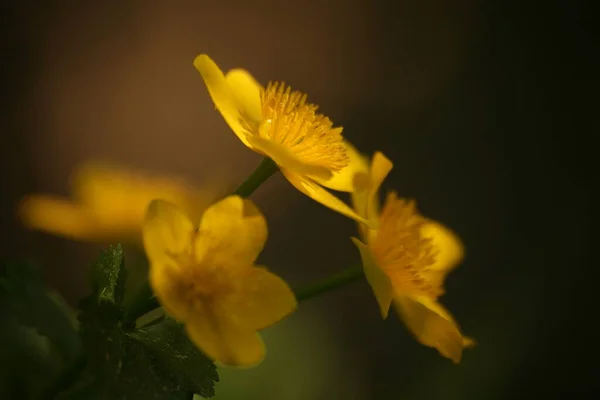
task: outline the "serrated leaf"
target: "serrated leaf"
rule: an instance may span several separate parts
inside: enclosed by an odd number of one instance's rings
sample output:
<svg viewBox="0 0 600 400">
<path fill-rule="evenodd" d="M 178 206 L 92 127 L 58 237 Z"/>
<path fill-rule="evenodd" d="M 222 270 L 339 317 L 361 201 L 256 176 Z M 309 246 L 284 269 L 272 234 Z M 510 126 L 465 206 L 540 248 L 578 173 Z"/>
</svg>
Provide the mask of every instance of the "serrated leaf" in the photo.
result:
<svg viewBox="0 0 600 400">
<path fill-rule="evenodd" d="M 214 382 L 219 380 L 215 365 L 190 342 L 182 326 L 171 319 L 166 319 L 159 323 L 141 328 L 127 334 L 131 341 L 145 349 L 154 361 L 154 367 L 160 376 L 164 376 L 179 387 L 184 388 L 189 392 L 198 394 L 204 397 L 214 397 Z"/>
<path fill-rule="evenodd" d="M 78 318 L 80 323 L 80 334 L 87 349 L 92 349 L 90 356 L 90 364 L 96 373 L 105 378 L 116 375 L 114 369 L 120 364 L 121 338 L 121 327 L 123 315 L 122 305 L 127 277 L 122 246 L 119 244 L 115 246 L 110 246 L 102 252 L 92 266 L 90 274 L 92 293 L 79 302 L 80 313 Z"/>
<path fill-rule="evenodd" d="M 81 335 L 89 352 L 89 361 L 87 373 L 93 376 L 102 383 L 105 394 L 109 399 L 130 399 L 134 398 L 155 399 L 192 400 L 194 392 L 210 398 L 214 393 L 214 381 L 218 379 L 215 366 L 190 343 L 180 326 L 171 320 L 166 321 L 134 330 L 130 324 L 124 323 L 123 301 L 126 276 L 121 245 L 105 250 L 94 265 L 91 273 L 93 290 L 92 294 L 80 302 L 81 313 L 79 317 Z M 80 383 L 82 390 L 89 390 L 86 386 Z M 78 396 L 78 390 L 70 395 Z"/>
<path fill-rule="evenodd" d="M 106 303 L 113 304 L 120 307 L 124 300 L 127 275 L 127 271 L 124 265 L 125 259 L 123 249 L 121 243 L 114 246 L 110 246 L 102 252 L 91 268 L 91 281 L 92 287 L 97 298 L 98 303 Z"/>
<path fill-rule="evenodd" d="M 80 313 L 78 317 L 80 324 L 80 335 L 87 351 L 89 360 L 88 367 L 90 374 L 109 385 L 113 384 L 118 378 L 122 363 L 123 351 L 123 341 L 122 326 L 123 310 L 121 306 L 123 301 L 127 274 L 124 264 L 124 256 L 121 244 L 115 246 L 111 246 L 102 252 L 92 266 L 90 274 L 92 293 L 79 302 Z"/>
<path fill-rule="evenodd" d="M 89 326 L 86 338 L 87 347 L 94 349 L 88 372 L 102 382 L 103 395 L 108 399 L 138 399 L 191 400 L 195 392 L 207 398 L 214 395 L 214 381 L 219 380 L 213 363 L 191 345 L 178 325 L 170 320 L 166 325 L 156 324 L 146 329 L 133 332 L 125 332 L 118 326 L 108 329 L 97 326 Z M 82 383 L 65 395 L 65 399 L 80 398 L 80 393 L 88 393 L 91 388 Z"/>
<path fill-rule="evenodd" d="M 124 338 L 125 351 L 125 355 L 119 379 L 111 389 L 111 398 L 118 399 L 124 399 L 140 398 L 148 400 L 191 400 L 193 396 L 193 392 L 191 392 L 177 383 L 172 377 L 172 373 L 161 366 L 160 361 L 150 352 L 146 346 L 128 335 Z"/>
</svg>

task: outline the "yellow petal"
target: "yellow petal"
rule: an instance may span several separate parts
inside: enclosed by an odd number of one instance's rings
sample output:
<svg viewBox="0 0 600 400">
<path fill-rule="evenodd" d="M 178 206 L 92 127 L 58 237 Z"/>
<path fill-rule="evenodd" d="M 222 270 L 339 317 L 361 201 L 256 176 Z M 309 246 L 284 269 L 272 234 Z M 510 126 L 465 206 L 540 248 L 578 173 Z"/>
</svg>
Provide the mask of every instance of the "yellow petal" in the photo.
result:
<svg viewBox="0 0 600 400">
<path fill-rule="evenodd" d="M 71 182 L 75 199 L 107 223 L 135 225 L 139 227 L 144 217 L 147 206 L 153 198 L 143 195 L 148 192 L 145 187 L 140 187 L 139 181 L 135 179 L 131 173 L 97 162 L 90 162 L 78 167 L 72 177 Z"/>
<path fill-rule="evenodd" d="M 368 247 L 361 241 L 355 238 L 351 238 L 353 242 L 358 248 L 361 256 L 363 268 L 367 279 L 372 289 L 380 308 L 380 311 L 383 319 L 387 318 L 389 311 L 390 305 L 393 299 L 394 294 L 391 282 L 386 273 L 378 266 L 372 253 Z"/>
<path fill-rule="evenodd" d="M 373 224 L 357 214 L 353 209 L 316 183 L 300 175 L 294 173 L 290 171 L 282 170 L 283 174 L 294 187 L 309 197 L 327 207 L 339 213 L 357 221 L 373 225 Z"/>
<path fill-rule="evenodd" d="M 377 194 L 383 181 L 387 176 L 393 167 L 392 163 L 382 152 L 376 152 L 366 172 L 369 176 L 365 176 L 365 171 L 361 170 L 357 170 L 354 179 L 354 189 L 352 192 L 352 198 L 354 206 L 360 214 L 373 219 L 378 219 L 379 207 Z"/>
<path fill-rule="evenodd" d="M 363 155 L 351 144 L 347 141 L 343 140 L 349 160 L 348 166 L 339 171 L 333 172 L 331 177 L 327 179 L 323 179 L 317 176 L 311 176 L 312 179 L 324 187 L 334 190 L 346 192 L 352 192 L 356 191 L 355 178 L 357 174 L 368 174 L 369 168 L 368 159 Z"/>
<path fill-rule="evenodd" d="M 155 295 L 167 313 L 180 322 L 184 322 L 192 310 L 192 304 L 186 296 L 189 295 L 188 287 L 182 277 L 180 267 L 173 259 L 164 258 L 161 262 L 151 262 L 149 268 L 149 281 Z"/>
<path fill-rule="evenodd" d="M 257 330 L 262 329 L 274 324 L 293 312 L 297 306 L 295 295 L 284 280 L 262 267 L 254 267 L 245 270 L 238 276 L 239 280 L 238 290 L 228 296 L 224 301 L 223 306 L 229 316 L 240 325 Z"/>
<path fill-rule="evenodd" d="M 373 157 L 368 173 L 360 171 L 355 174 L 354 178 L 354 182 L 355 189 L 352 193 L 352 201 L 354 209 L 362 216 L 373 223 L 379 220 L 380 205 L 378 192 L 384 179 L 385 179 L 393 167 L 392 163 L 382 152 L 376 152 Z M 368 242 L 373 239 L 375 232 L 363 224 L 359 224 L 359 230 L 362 238 Z"/>
<path fill-rule="evenodd" d="M 315 176 L 325 179 L 332 177 L 332 172 L 325 167 L 308 164 L 302 161 L 286 147 L 275 142 L 257 135 L 248 136 L 248 141 L 254 150 L 272 159 L 277 165 L 281 167 L 299 174 Z"/>
<path fill-rule="evenodd" d="M 445 274 L 461 262 L 464 256 L 464 247 L 459 237 L 447 227 L 437 222 L 429 220 L 421 229 L 421 234 L 426 238 L 430 238 L 434 247 L 438 249 L 439 253 L 435 256 L 435 261 L 428 269 L 439 272 Z"/>
<path fill-rule="evenodd" d="M 72 202 L 49 196 L 41 195 L 33 195 L 24 198 L 20 203 L 18 207 L 18 213 L 24 225 L 28 228 L 42 231 L 75 239 L 94 240 L 103 240 L 115 233 L 101 226 L 93 215 L 87 210 Z"/>
<path fill-rule="evenodd" d="M 237 265 L 248 266 L 254 263 L 258 255 L 262 250 L 267 238 L 267 226 L 265 218 L 252 201 L 236 196 L 229 196 L 209 207 L 203 214 L 199 228 L 199 232 L 194 243 L 197 263 L 201 263 L 204 257 L 211 257 L 211 261 L 219 265 L 233 266 Z"/>
<path fill-rule="evenodd" d="M 368 186 L 369 176 L 365 173 L 357 173 L 354 178 L 355 191 L 351 192 L 351 199 L 353 207 L 357 214 L 368 220 L 368 214 L 367 210 L 369 203 L 369 193 Z M 367 225 L 359 222 L 358 227 L 361 239 L 369 243 L 371 240 L 370 235 L 375 235 L 374 229 L 370 229 Z"/>
<path fill-rule="evenodd" d="M 247 117 L 257 125 L 259 124 L 262 119 L 262 110 L 260 94 L 262 87 L 247 70 L 240 69 L 232 69 L 225 74 L 225 78 L 231 89 L 237 101 L 238 107 L 241 112 L 246 114 Z"/>
<path fill-rule="evenodd" d="M 124 229 L 139 230 L 149 204 L 154 199 L 163 199 L 183 208 L 187 212 L 192 212 L 196 214 L 195 210 L 199 203 L 206 203 L 205 197 L 211 193 L 199 193 L 181 180 L 163 177 L 150 177 L 143 174 L 98 162 L 88 162 L 78 168 L 72 178 L 73 191 L 76 199 L 105 224 L 109 224 Z"/>
<path fill-rule="evenodd" d="M 194 228 L 188 217 L 172 204 L 161 200 L 154 200 L 150 204 L 144 221 L 142 225 L 142 233 L 144 246 L 149 260 L 154 264 L 163 264 L 170 261 L 174 255 L 175 256 L 188 253 L 191 246 Z"/>
<path fill-rule="evenodd" d="M 230 86 L 221 70 L 209 56 L 202 54 L 197 57 L 194 61 L 194 65 L 201 75 L 206 85 L 210 95 L 215 105 L 227 123 L 237 136 L 246 146 L 251 147 L 247 140 L 247 133 L 241 124 L 241 120 L 244 116 L 243 111 L 239 109 L 238 99 Z"/>
<path fill-rule="evenodd" d="M 401 318 L 420 343 L 426 346 L 436 348 L 442 356 L 451 359 L 454 363 L 459 363 L 461 359 L 463 349 L 473 345 L 472 339 L 463 337 L 456 323 L 450 314 L 443 306 L 432 299 L 424 297 L 414 298 L 403 296 L 397 296 L 394 301 L 395 307 Z"/>
<path fill-rule="evenodd" d="M 206 355 L 213 360 L 225 366 L 249 367 L 259 364 L 265 357 L 265 347 L 260 337 L 254 330 L 239 326 L 222 314 L 218 314 L 209 307 L 194 313 L 192 317 L 186 323 L 186 331 L 191 341 Z"/>
<path fill-rule="evenodd" d="M 378 192 L 382 183 L 393 167 L 393 163 L 381 152 L 376 152 L 374 155 L 371 166 L 370 177 L 371 180 L 370 185 L 367 209 L 367 218 L 370 220 L 379 220 L 379 201 Z"/>
</svg>

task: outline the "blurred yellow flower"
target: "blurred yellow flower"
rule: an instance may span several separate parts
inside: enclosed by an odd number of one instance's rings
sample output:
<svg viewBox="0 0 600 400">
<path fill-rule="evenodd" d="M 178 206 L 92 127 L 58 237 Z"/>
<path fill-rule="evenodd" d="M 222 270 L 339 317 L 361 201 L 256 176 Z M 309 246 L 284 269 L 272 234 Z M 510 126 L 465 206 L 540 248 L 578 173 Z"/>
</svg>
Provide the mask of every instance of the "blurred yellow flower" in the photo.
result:
<svg viewBox="0 0 600 400">
<path fill-rule="evenodd" d="M 202 216 L 200 224 L 197 228 L 183 212 L 168 202 L 156 200 L 150 204 L 142 229 L 144 246 L 150 262 L 149 279 L 155 294 L 168 313 L 184 324 L 190 340 L 208 356 L 219 363 L 229 366 L 254 366 L 264 358 L 265 348 L 257 331 L 275 323 L 294 311 L 297 305 L 294 294 L 282 279 L 254 263 L 267 238 L 267 225 L 263 216 L 253 203 L 238 196 L 230 196 L 209 207 Z"/>
<path fill-rule="evenodd" d="M 376 152 L 370 166 L 365 159 L 363 169 L 355 177 L 356 192 L 353 196 L 354 208 L 366 218 L 380 222 L 376 230 L 361 226 L 361 240 L 352 238 L 360 252 L 366 277 L 372 288 L 380 308 L 382 317 L 386 319 L 391 304 L 418 341 L 427 346 L 435 348 L 443 355 L 456 363 L 460 362 L 463 349 L 474 344 L 473 340 L 462 335 L 457 324 L 451 315 L 437 300 L 443 293 L 443 283 L 446 276 L 463 258 L 464 248 L 459 238 L 447 228 L 436 222 L 427 219 L 418 213 L 414 202 L 398 198 L 394 192 L 388 194 L 381 212 L 378 203 L 378 191 L 381 184 L 392 168 L 392 163 L 382 153 Z"/>
<path fill-rule="evenodd" d="M 354 210 L 329 192 L 324 187 L 338 191 L 349 192 L 353 190 L 352 179 L 357 162 L 347 154 L 348 143 L 343 140 L 341 127 L 334 127 L 330 119 L 323 115 L 317 113 L 318 106 L 307 102 L 307 95 L 297 91 L 293 91 L 283 83 L 271 82 L 264 88 L 244 69 L 233 69 L 224 74 L 209 56 L 202 54 L 195 59 L 194 64 L 202 76 L 216 107 L 232 130 L 247 147 L 273 160 L 291 184 L 304 194 L 335 211 L 359 221 L 365 222 Z"/>
<path fill-rule="evenodd" d="M 141 242 L 141 226 L 148 204 L 155 198 L 165 199 L 181 207 L 196 220 L 204 209 L 216 198 L 218 185 L 207 187 L 202 191 L 194 190 L 182 181 L 164 177 L 151 177 L 105 164 L 89 163 L 83 165 L 74 172 L 72 183 L 73 200 L 42 194 L 30 195 L 23 198 L 18 207 L 18 212 L 25 226 L 29 228 L 75 239 L 93 241 L 109 241 L 116 240 Z"/>
</svg>

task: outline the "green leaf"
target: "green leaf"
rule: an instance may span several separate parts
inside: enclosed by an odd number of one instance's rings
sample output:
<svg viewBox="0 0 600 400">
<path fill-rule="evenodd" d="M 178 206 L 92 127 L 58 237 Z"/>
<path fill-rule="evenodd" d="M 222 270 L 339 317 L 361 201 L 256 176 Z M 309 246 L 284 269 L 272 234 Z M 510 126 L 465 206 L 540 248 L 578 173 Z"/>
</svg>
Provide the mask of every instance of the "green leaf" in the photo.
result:
<svg viewBox="0 0 600 400">
<path fill-rule="evenodd" d="M 0 265 L 0 351 L 0 364 L 3 368 L 0 378 L 0 398 L 17 398 L 22 399 L 35 398 L 59 373 L 62 368 L 75 358 L 81 348 L 81 342 L 77 332 L 73 312 L 57 294 L 49 291 L 45 286 L 39 269 L 28 263 L 5 262 Z"/>
<path fill-rule="evenodd" d="M 79 305 L 82 312 L 79 316 L 80 326 L 80 334 L 87 348 L 93 350 L 90 355 L 90 363 L 101 376 L 108 376 L 113 374 L 113 370 L 119 367 L 121 346 L 121 322 L 123 315 L 122 305 L 127 277 L 127 271 L 124 265 L 125 261 L 122 245 L 118 244 L 102 251 L 100 255 L 91 267 L 90 276 L 92 292 L 89 296 L 81 300 Z"/>
<path fill-rule="evenodd" d="M 120 307 L 123 302 L 125 294 L 125 288 L 127 277 L 127 271 L 124 265 L 125 258 L 121 243 L 110 247 L 102 252 L 97 260 L 93 265 L 91 271 L 91 283 L 98 303 L 106 303 L 113 304 Z"/>
<path fill-rule="evenodd" d="M 83 394 L 94 390 L 99 398 L 116 399 L 130 399 L 135 398 L 154 399 L 191 400 L 195 392 L 205 397 L 214 396 L 214 381 L 219 380 L 214 364 L 195 348 L 189 341 L 182 328 L 171 319 L 136 329 L 133 325 L 124 323 L 125 311 L 122 304 L 127 275 L 124 266 L 123 250 L 119 245 L 104 251 L 92 268 L 91 274 L 93 291 L 91 295 L 81 301 L 80 328 L 81 335 L 89 354 L 88 368 L 82 378 L 68 393 L 64 393 L 65 399 L 77 398 Z M 100 383 L 103 394 L 97 394 L 98 387 L 86 381 L 86 376 L 92 376 Z"/>
<path fill-rule="evenodd" d="M 191 400 L 195 393 L 205 397 L 214 396 L 214 382 L 219 380 L 214 364 L 192 345 L 181 327 L 171 319 L 167 319 L 162 322 L 129 332 L 117 327 L 108 330 L 98 326 L 89 329 L 86 343 L 93 347 L 93 358 L 90 363 L 89 374 L 103 382 L 104 395 L 109 399 L 130 399 L 134 398 L 153 399 Z M 65 399 L 75 398 L 81 389 L 87 394 L 90 386 L 80 383 L 74 390 L 74 394 L 65 395 Z"/>
<path fill-rule="evenodd" d="M 171 373 L 163 368 L 160 363 L 153 355 L 143 344 L 128 336 L 124 339 L 125 349 L 125 354 L 123 362 L 123 367 L 120 373 L 119 378 L 111 388 L 111 398 L 120 399 L 141 398 L 150 400 L 154 399 L 191 400 L 194 393 L 188 391 L 183 387 L 177 384 L 171 377 Z"/>
<path fill-rule="evenodd" d="M 56 357 L 56 351 L 52 351 L 52 345 L 49 339 L 41 335 L 34 329 L 20 324 L 1 310 L 0 311 L 0 366 L 0 399 L 28 399 L 35 398 L 48 383 L 60 370 L 62 366 L 60 358 Z"/>
<path fill-rule="evenodd" d="M 4 263 L 3 270 L 0 274 L 0 300 L 9 315 L 18 323 L 34 329 L 41 335 L 48 338 L 63 360 L 69 360 L 75 357 L 81 348 L 73 313 L 59 295 L 49 291 L 45 286 L 39 269 L 28 263 Z"/>
<path fill-rule="evenodd" d="M 175 386 L 187 393 L 195 393 L 205 397 L 214 397 L 214 382 L 219 380 L 215 365 L 190 342 L 182 326 L 172 319 L 168 318 L 157 324 L 149 325 L 127 334 L 131 344 L 136 343 L 135 347 L 139 346 L 149 355 L 155 371 L 169 382 L 171 386 Z"/>
<path fill-rule="evenodd" d="M 109 395 L 105 387 L 102 382 L 89 375 L 87 375 L 68 390 L 61 393 L 56 397 L 56 400 L 109 400 Z"/>
<path fill-rule="evenodd" d="M 90 295 L 81 300 L 79 304 L 81 311 L 78 318 L 80 323 L 80 335 L 88 353 L 88 372 L 95 377 L 109 385 L 117 379 L 122 364 L 123 350 L 123 342 L 122 326 L 123 312 L 122 305 L 127 277 L 125 262 L 122 245 L 111 246 L 103 251 L 91 267 L 90 276 L 92 291 Z"/>
</svg>

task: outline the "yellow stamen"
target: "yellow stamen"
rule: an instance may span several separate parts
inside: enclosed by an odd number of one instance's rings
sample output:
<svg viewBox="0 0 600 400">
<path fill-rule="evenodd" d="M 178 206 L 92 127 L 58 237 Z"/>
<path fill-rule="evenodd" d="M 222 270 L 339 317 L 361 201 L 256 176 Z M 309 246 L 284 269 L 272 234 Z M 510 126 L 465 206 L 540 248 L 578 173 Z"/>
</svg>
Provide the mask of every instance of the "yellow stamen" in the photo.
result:
<svg viewBox="0 0 600 400">
<path fill-rule="evenodd" d="M 388 274 L 395 290 L 415 294 L 425 295 L 429 297 L 436 298 L 443 293 L 442 283 L 438 275 L 432 272 L 430 268 L 434 262 L 437 251 L 432 244 L 432 240 L 422 237 L 421 229 L 426 220 L 416 211 L 415 202 L 397 198 L 396 193 L 388 193 L 380 218 L 380 225 L 376 236 L 370 245 L 380 267 Z"/>
<path fill-rule="evenodd" d="M 334 128 L 331 120 L 324 115 L 316 113 L 318 106 L 306 102 L 308 96 L 298 91 L 294 91 L 283 83 L 269 82 L 265 90 L 261 91 L 262 120 L 258 133 L 262 137 L 273 141 L 286 147 L 302 161 L 311 165 L 324 167 L 337 172 L 348 165 L 349 159 L 342 141 L 342 127 Z"/>
</svg>

